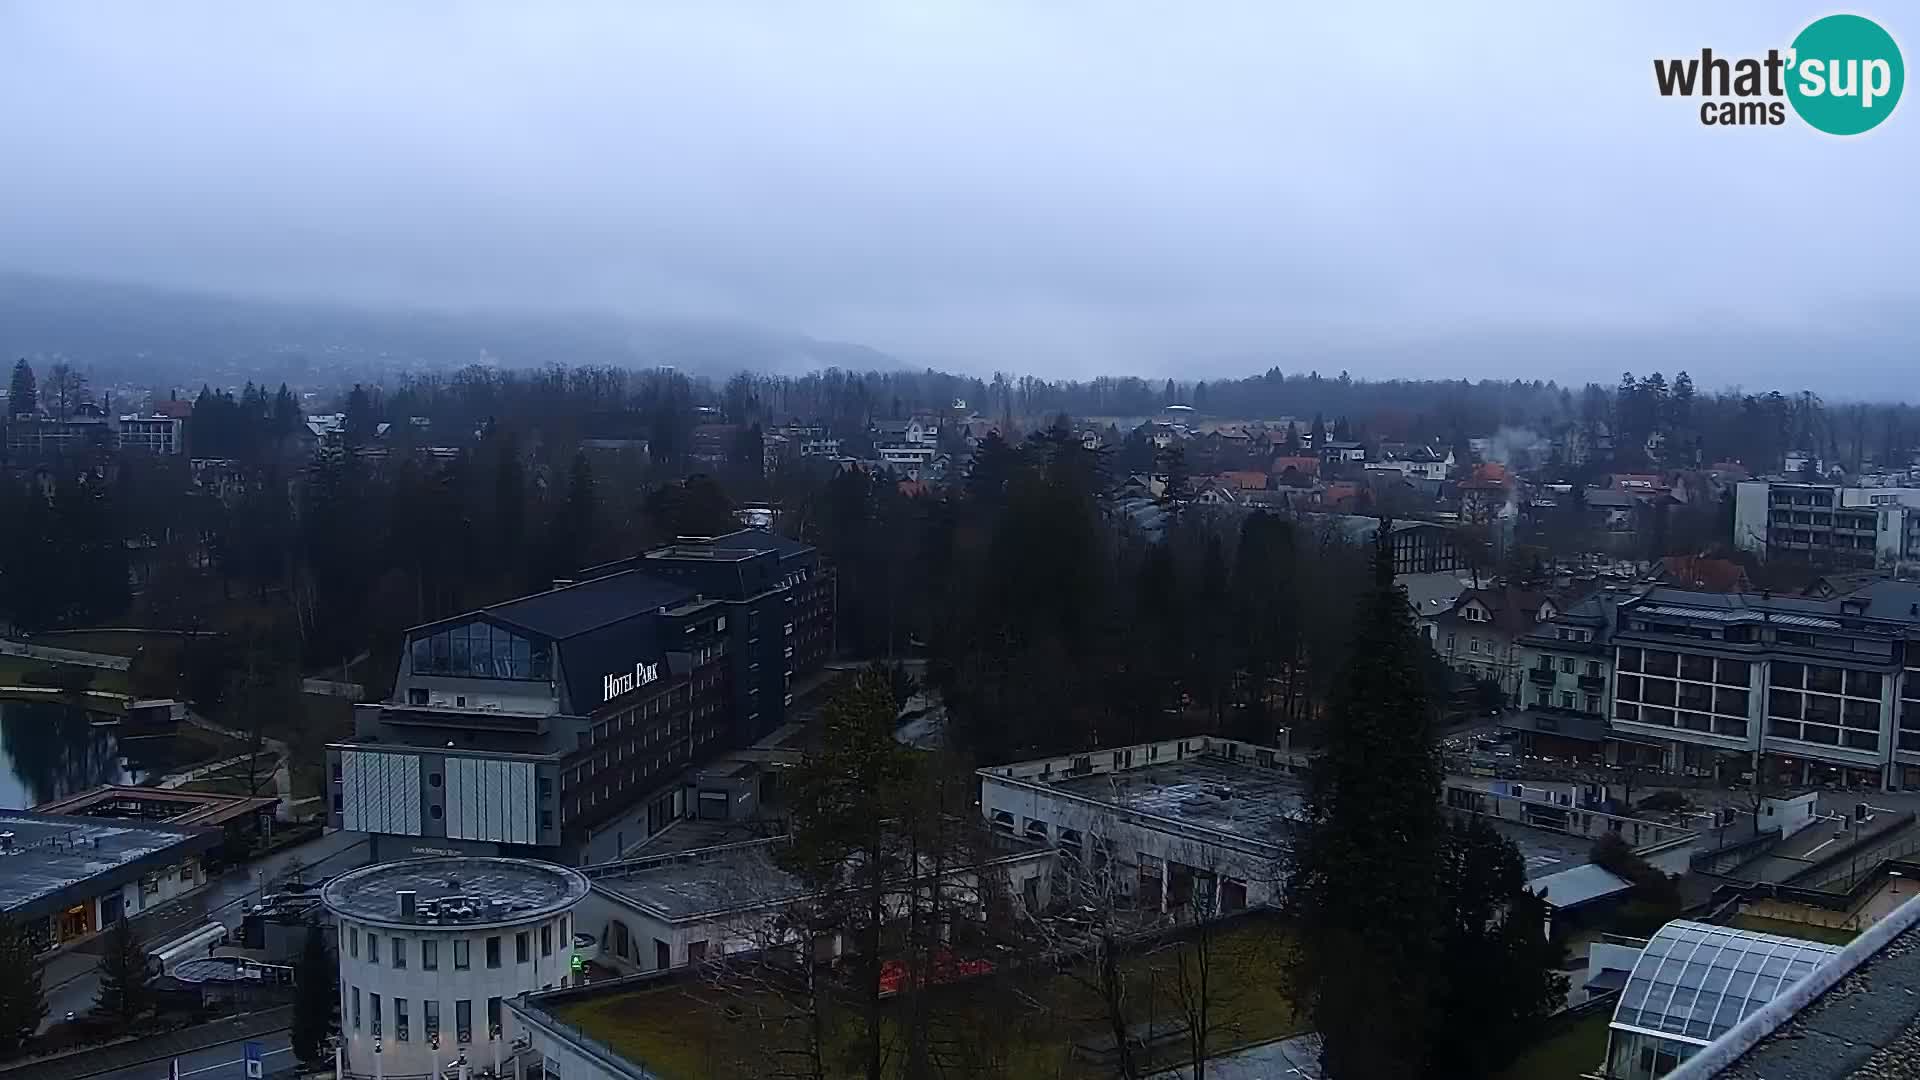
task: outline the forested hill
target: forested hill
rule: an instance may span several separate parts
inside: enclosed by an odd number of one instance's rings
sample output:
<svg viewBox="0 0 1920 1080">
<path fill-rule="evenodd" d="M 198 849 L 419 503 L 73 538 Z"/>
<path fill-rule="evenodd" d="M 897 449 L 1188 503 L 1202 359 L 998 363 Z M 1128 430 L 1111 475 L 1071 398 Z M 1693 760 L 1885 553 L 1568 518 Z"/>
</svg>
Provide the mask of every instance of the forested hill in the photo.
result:
<svg viewBox="0 0 1920 1080">
<path fill-rule="evenodd" d="M 62 359 L 88 371 L 95 382 L 124 381 L 200 383 L 225 367 L 252 380 L 333 383 L 346 379 L 377 379 L 381 374 L 455 369 L 478 362 L 525 369 L 553 364 L 639 368 L 663 366 L 720 377 L 742 370 L 795 375 L 831 367 L 853 370 L 897 370 L 897 359 L 862 345 L 818 340 L 741 323 L 689 320 L 631 320 L 604 314 L 409 311 L 284 302 L 0 271 L 0 358 Z"/>
</svg>

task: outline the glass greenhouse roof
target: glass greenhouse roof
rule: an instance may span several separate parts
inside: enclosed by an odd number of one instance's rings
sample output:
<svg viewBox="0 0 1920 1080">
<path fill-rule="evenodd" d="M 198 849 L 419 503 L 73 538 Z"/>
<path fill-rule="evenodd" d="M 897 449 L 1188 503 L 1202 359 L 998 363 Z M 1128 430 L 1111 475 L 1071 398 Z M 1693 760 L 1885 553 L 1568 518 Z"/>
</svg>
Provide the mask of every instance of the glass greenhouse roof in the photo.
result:
<svg viewBox="0 0 1920 1080">
<path fill-rule="evenodd" d="M 1688 921 L 1673 921 L 1655 934 L 1633 967 L 1611 1023 L 1703 1045 L 1718 1037 L 1840 950 L 1838 946 Z"/>
</svg>

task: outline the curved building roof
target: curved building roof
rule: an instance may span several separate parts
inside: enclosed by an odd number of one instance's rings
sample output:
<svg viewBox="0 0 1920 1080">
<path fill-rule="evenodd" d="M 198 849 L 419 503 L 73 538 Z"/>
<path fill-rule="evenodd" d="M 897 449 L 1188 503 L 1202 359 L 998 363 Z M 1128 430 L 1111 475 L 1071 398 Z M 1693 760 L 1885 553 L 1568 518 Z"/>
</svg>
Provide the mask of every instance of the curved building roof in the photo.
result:
<svg viewBox="0 0 1920 1080">
<path fill-rule="evenodd" d="M 1665 925 L 1651 938 L 1629 976 L 1611 1023 L 1699 1045 L 1708 1044 L 1836 953 L 1839 946 L 1677 919 Z"/>
<path fill-rule="evenodd" d="M 561 913 L 577 904 L 589 891 L 587 879 L 571 868 L 535 860 L 483 857 L 432 857 L 376 864 L 346 873 L 325 884 L 321 899 L 335 915 L 359 922 L 398 928 L 464 930 L 530 922 Z M 413 915 L 403 914 L 400 893 L 414 893 Z"/>
</svg>

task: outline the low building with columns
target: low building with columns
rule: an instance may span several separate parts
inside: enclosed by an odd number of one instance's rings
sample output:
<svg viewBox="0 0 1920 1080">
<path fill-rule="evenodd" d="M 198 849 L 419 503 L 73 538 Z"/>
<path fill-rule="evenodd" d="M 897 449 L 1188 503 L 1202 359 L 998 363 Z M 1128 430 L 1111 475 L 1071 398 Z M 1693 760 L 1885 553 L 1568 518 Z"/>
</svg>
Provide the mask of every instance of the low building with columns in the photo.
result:
<svg viewBox="0 0 1920 1080">
<path fill-rule="evenodd" d="M 513 1075 L 522 1033 L 503 1003 L 526 992 L 563 988 L 575 982 L 573 909 L 588 894 L 588 881 L 572 868 L 530 860 L 478 857 L 445 857 L 372 864 L 328 882 L 321 897 L 338 926 L 342 1029 L 348 1072 L 356 1077 L 460 1077 L 459 1068 Z"/>
<path fill-rule="evenodd" d="M 1281 857 L 1305 795 L 1298 776 L 1306 770 L 1306 759 L 1285 750 L 1204 735 L 981 768 L 981 812 L 990 830 L 1053 847 L 1066 856 L 1066 866 L 1119 867 L 1122 872 L 1113 878 L 1138 910 L 1157 908 L 1173 917 L 1224 915 L 1270 903 L 1278 886 Z"/>
</svg>

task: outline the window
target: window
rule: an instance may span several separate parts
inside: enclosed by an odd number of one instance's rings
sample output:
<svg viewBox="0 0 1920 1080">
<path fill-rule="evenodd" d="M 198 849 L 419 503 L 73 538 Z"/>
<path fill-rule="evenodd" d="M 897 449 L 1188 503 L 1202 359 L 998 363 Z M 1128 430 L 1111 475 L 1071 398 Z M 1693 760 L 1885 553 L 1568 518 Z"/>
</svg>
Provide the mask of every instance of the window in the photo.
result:
<svg viewBox="0 0 1920 1080">
<path fill-rule="evenodd" d="M 423 1002 L 423 1013 L 426 1036 L 430 1041 L 436 1039 L 440 1033 L 439 1001 L 432 999 L 428 999 Z"/>
<path fill-rule="evenodd" d="M 515 938 L 516 954 L 516 963 L 522 964 L 530 962 L 530 936 L 528 932 L 523 931 L 516 934 Z"/>
<path fill-rule="evenodd" d="M 464 938 L 456 938 L 453 942 L 453 965 L 455 970 L 467 970 L 470 966 L 470 942 Z"/>
<path fill-rule="evenodd" d="M 376 993 L 369 993 L 369 1011 L 371 1015 L 370 1033 L 378 1038 L 382 1033 L 382 1005 L 380 995 Z"/>
<path fill-rule="evenodd" d="M 402 1042 L 409 1041 L 410 1033 L 407 1004 L 407 998 L 394 997 L 394 1027 L 396 1040 Z"/>
<path fill-rule="evenodd" d="M 429 704 L 429 691 L 425 688 L 408 688 L 408 705 L 424 706 Z"/>
<path fill-rule="evenodd" d="M 1446 647 L 1449 652 L 1455 651 L 1456 646 L 1456 635 L 1452 633 L 1448 633 L 1446 640 Z"/>
<path fill-rule="evenodd" d="M 1602 675 L 1600 664 L 1596 661 L 1587 661 L 1585 664 L 1585 676 L 1592 678 L 1598 678 Z"/>
<path fill-rule="evenodd" d="M 403 969 L 407 967 L 406 958 L 407 952 L 404 939 L 396 936 L 391 939 L 391 948 L 392 966 L 396 969 Z"/>
<path fill-rule="evenodd" d="M 351 989 L 352 1023 L 354 1030 L 362 1030 L 361 990 L 356 987 Z"/>
<path fill-rule="evenodd" d="M 501 1022 L 502 999 L 498 997 L 490 997 L 486 1002 L 488 1028 L 490 1037 L 496 1036 L 501 1030 Z"/>
<path fill-rule="evenodd" d="M 1637 672 L 1641 670 L 1642 654 L 1640 649 L 1623 647 L 1618 650 L 1617 669 L 1623 672 Z"/>
<path fill-rule="evenodd" d="M 455 1002 L 456 1038 L 458 1042 L 464 1044 L 472 1042 L 472 1030 L 471 1001 L 467 999 L 460 999 Z"/>
<path fill-rule="evenodd" d="M 1559 696 L 1560 700 L 1560 707 L 1570 710 L 1575 709 L 1575 694 L 1562 691 Z"/>
<path fill-rule="evenodd" d="M 1469 652 L 1475 654 L 1481 653 L 1481 639 L 1477 637 L 1469 639 Z"/>
<path fill-rule="evenodd" d="M 498 969 L 501 965 L 501 937 L 496 935 L 487 937 L 485 945 L 486 968 L 491 969 Z"/>
<path fill-rule="evenodd" d="M 379 936 L 370 932 L 366 936 L 367 960 L 370 965 L 377 965 L 379 961 Z"/>
<path fill-rule="evenodd" d="M 541 953 L 545 956 L 553 956 L 553 928 L 551 924 L 543 924 L 540 929 L 541 945 Z"/>
<path fill-rule="evenodd" d="M 688 943 L 688 961 L 691 965 L 705 960 L 709 943 L 705 939 Z"/>
<path fill-rule="evenodd" d="M 357 959 L 360 953 L 359 946 L 359 932 L 357 928 L 349 927 L 347 932 L 348 936 L 349 954 L 351 958 Z"/>
<path fill-rule="evenodd" d="M 1562 658 L 1560 662 L 1560 669 L 1563 674 L 1574 674 L 1576 661 L 1571 658 Z"/>
<path fill-rule="evenodd" d="M 438 970 L 438 941 L 431 939 L 421 939 L 421 965 L 423 970 Z"/>
</svg>

